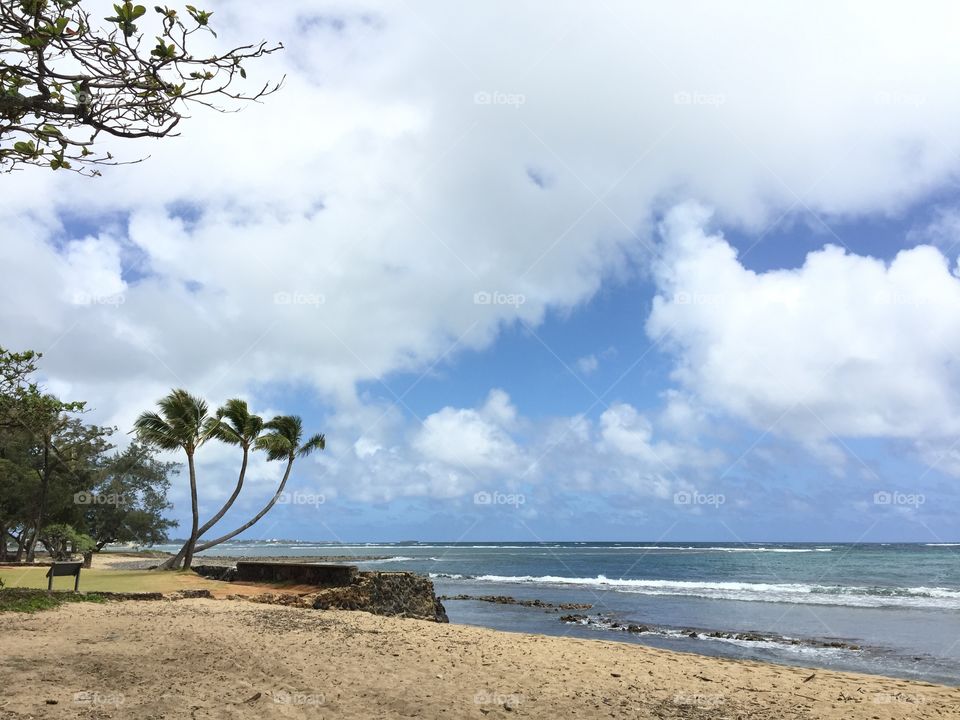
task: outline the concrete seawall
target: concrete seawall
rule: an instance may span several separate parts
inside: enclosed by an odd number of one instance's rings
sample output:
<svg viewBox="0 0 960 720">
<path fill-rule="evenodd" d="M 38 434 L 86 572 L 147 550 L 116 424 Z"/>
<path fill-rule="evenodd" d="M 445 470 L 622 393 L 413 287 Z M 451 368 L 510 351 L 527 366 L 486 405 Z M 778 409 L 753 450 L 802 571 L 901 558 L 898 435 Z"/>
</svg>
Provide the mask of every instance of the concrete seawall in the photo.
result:
<svg viewBox="0 0 960 720">
<path fill-rule="evenodd" d="M 236 580 L 252 582 L 287 582 L 327 587 L 348 586 L 358 577 L 358 567 L 350 565 L 298 563 L 247 561 L 238 561 L 236 565 Z"/>
<path fill-rule="evenodd" d="M 429 578 L 409 572 L 397 572 L 359 571 L 356 566 L 348 565 L 251 561 L 238 561 L 235 566 L 196 565 L 193 570 L 203 576 L 227 582 L 266 583 L 288 583 L 299 586 L 315 586 L 316 591 L 298 593 L 271 590 L 246 599 L 262 602 L 320 609 L 359 610 L 381 615 L 407 617 L 444 622 L 448 621 L 444 606 L 436 597 L 433 583 Z"/>
</svg>

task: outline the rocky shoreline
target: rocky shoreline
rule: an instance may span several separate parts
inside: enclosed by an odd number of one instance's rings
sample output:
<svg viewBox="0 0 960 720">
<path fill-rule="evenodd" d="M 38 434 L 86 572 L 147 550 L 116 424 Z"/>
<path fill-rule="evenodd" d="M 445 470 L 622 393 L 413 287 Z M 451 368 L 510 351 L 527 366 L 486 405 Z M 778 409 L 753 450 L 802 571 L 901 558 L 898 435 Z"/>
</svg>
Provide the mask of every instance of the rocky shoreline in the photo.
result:
<svg viewBox="0 0 960 720">
<path fill-rule="evenodd" d="M 787 645 L 860 651 L 862 647 L 854 643 L 841 640 L 828 640 L 813 638 L 797 638 L 767 633 L 726 631 L 697 628 L 672 627 L 621 621 L 612 616 L 601 614 L 592 615 L 573 613 L 560 616 L 559 621 L 566 624 L 574 624 L 607 631 L 624 632 L 636 635 L 648 634 L 666 637 L 684 637 L 693 639 L 722 640 L 750 643 L 769 642 Z M 551 603 L 538 599 L 522 599 L 501 595 L 479 595 L 459 594 L 439 596 L 438 601 L 477 601 L 503 605 L 511 605 L 542 609 L 546 612 L 557 612 L 561 610 L 590 610 L 594 605 L 587 603 Z"/>
<path fill-rule="evenodd" d="M 516 605 L 526 607 L 540 608 L 548 610 L 569 610 L 592 609 L 593 605 L 588 603 L 563 603 L 555 604 L 546 602 L 539 599 L 518 599 L 510 596 L 474 595 L 461 594 L 453 596 L 439 596 L 440 601 L 452 601 L 471 600 L 506 605 Z"/>
<path fill-rule="evenodd" d="M 772 642 L 778 644 L 859 651 L 864 648 L 854 643 L 840 640 L 827 640 L 812 638 L 799 638 L 755 632 L 737 632 L 690 628 L 681 628 L 622 622 L 610 616 L 598 615 L 569 614 L 559 617 L 561 623 L 582 625 L 604 630 L 626 632 L 633 634 L 652 634 L 668 637 L 684 636 L 693 639 L 731 640 L 745 642 Z"/>
</svg>

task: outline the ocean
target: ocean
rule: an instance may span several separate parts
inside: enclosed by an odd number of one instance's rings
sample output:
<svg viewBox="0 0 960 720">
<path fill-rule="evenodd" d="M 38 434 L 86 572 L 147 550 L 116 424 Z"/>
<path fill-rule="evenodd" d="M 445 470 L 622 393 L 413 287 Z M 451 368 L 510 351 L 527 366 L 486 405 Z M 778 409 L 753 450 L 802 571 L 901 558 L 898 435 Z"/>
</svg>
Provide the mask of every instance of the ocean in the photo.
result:
<svg viewBox="0 0 960 720">
<path fill-rule="evenodd" d="M 408 570 L 431 576 L 439 596 L 503 596 L 552 604 L 590 604 L 592 608 L 567 610 L 465 599 L 444 600 L 451 622 L 515 631 L 628 642 L 703 654 L 862 672 L 960 685 L 960 543 L 919 544 L 651 543 L 634 542 L 502 543 L 393 543 L 341 544 L 264 541 L 223 544 L 207 555 L 299 557 L 325 555 L 384 558 L 352 561 L 363 569 Z"/>
</svg>

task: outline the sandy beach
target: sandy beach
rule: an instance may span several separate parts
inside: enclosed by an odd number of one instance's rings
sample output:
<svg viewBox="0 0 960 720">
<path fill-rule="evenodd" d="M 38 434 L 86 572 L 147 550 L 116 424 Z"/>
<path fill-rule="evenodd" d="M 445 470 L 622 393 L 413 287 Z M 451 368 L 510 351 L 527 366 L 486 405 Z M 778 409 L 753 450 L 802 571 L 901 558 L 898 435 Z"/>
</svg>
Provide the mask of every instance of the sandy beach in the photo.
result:
<svg viewBox="0 0 960 720">
<path fill-rule="evenodd" d="M 190 599 L 178 601 L 81 603 L 34 615 L 6 614 L 0 621 L 4 660 L 0 668 L 0 718 L 7 720 L 31 718 L 497 718 L 846 718 L 960 718 L 960 689 L 871 676 L 709 658 L 618 643 L 506 633 L 480 628 L 375 616 L 364 612 L 318 611 L 231 600 Z"/>
</svg>

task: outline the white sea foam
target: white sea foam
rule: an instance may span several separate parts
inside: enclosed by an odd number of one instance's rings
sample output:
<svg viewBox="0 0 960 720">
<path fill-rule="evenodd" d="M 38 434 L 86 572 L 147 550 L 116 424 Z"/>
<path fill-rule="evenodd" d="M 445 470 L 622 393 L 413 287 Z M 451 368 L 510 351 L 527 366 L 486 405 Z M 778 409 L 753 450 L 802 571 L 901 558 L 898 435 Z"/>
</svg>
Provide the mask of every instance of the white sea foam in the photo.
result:
<svg viewBox="0 0 960 720">
<path fill-rule="evenodd" d="M 617 546 L 610 548 L 602 548 L 617 550 L 653 550 L 676 551 L 702 551 L 737 553 L 758 553 L 762 552 L 779 553 L 797 553 L 832 552 L 832 548 L 778 548 L 758 547 L 754 548 L 713 546 L 709 547 L 685 546 Z"/>
<path fill-rule="evenodd" d="M 481 575 L 474 579 L 483 582 L 513 584 L 532 584 L 592 588 L 647 595 L 686 596 L 711 599 L 756 602 L 770 602 L 861 607 L 896 607 L 960 609 L 960 590 L 934 587 L 887 588 L 859 586 L 839 586 L 786 583 L 701 582 L 691 581 L 628 579 L 611 579 L 601 575 L 594 578 L 572 578 L 556 576 L 515 576 Z"/>
<path fill-rule="evenodd" d="M 417 560 L 415 558 L 407 556 L 395 556 L 393 557 L 364 560 L 351 560 L 354 564 L 377 563 L 406 562 Z"/>
</svg>

